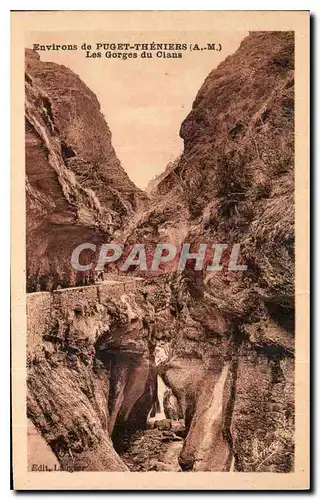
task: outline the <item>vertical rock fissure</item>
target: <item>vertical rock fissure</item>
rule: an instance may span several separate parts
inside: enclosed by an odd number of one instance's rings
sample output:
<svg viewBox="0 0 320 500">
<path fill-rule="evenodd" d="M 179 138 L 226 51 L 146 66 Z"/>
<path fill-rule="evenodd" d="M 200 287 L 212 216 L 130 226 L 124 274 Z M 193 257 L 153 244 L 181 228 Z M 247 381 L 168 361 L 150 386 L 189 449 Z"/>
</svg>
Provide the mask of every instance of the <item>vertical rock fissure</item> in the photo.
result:
<svg viewBox="0 0 320 500">
<path fill-rule="evenodd" d="M 230 451 L 228 461 L 227 461 L 225 470 L 230 471 L 236 468 L 237 461 L 235 456 L 233 440 L 231 429 L 233 412 L 235 402 L 236 398 L 236 389 L 238 373 L 238 365 L 239 347 L 241 343 L 241 337 L 238 332 L 233 335 L 231 362 L 230 367 L 231 381 L 230 394 L 226 405 L 224 425 L 224 436 L 228 443 Z"/>
</svg>

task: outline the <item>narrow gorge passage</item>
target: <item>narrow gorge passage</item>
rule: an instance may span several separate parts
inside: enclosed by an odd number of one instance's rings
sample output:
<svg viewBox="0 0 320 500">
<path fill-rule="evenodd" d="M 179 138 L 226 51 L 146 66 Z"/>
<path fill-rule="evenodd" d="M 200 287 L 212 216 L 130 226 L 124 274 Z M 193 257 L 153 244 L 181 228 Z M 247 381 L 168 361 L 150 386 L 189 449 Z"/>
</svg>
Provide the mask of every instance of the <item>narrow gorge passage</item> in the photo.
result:
<svg viewBox="0 0 320 500">
<path fill-rule="evenodd" d="M 124 434 L 121 440 L 121 449 L 118 453 L 130 471 L 182 471 L 179 462 L 179 457 L 184 443 L 185 433 L 185 426 L 184 419 L 180 417 L 176 402 L 171 390 L 167 387 L 159 375 L 157 377 L 157 399 L 148 416 L 147 425 L 147 429 L 143 430 L 139 430 L 131 434 Z"/>
<path fill-rule="evenodd" d="M 234 376 L 229 363 L 224 363 L 218 355 L 211 366 L 201 367 L 195 364 L 191 365 L 186 357 L 179 365 L 175 359 L 167 358 L 164 346 L 160 345 L 155 348 L 156 374 L 155 392 L 151 409 L 147 416 L 145 428 L 130 428 L 130 419 L 123 422 L 113 436 L 114 447 L 130 471 L 187 471 L 208 470 L 227 471 L 231 469 L 233 462 L 232 441 L 229 427 L 232 417 L 233 406 L 229 404 L 233 398 Z M 172 389 L 179 395 L 179 401 L 175 396 Z M 125 400 L 122 405 L 127 406 Z"/>
<path fill-rule="evenodd" d="M 122 387 L 122 396 L 120 404 L 115 410 L 109 406 L 110 422 L 116 418 L 117 421 L 113 429 L 109 429 L 115 449 L 130 471 L 147 471 L 151 470 L 164 471 L 180 471 L 179 458 L 184 442 L 186 432 L 184 419 L 177 400 L 170 389 L 159 374 L 159 365 L 167 360 L 166 346 L 161 342 L 156 344 L 149 364 L 152 376 L 143 376 L 142 367 L 145 363 L 141 357 L 123 357 L 122 373 L 131 373 L 129 378 L 124 385 L 118 374 L 115 379 L 117 387 Z M 143 413 L 143 406 L 149 410 L 144 423 L 137 420 L 137 414 Z M 146 379 L 146 385 L 139 397 L 135 388 Z M 137 401 L 136 408 L 133 408 L 132 414 L 124 409 L 129 407 L 132 399 Z M 110 396 L 111 400 L 115 400 L 111 376 Z M 120 359 L 118 355 L 115 365 L 119 374 Z M 146 398 L 146 394 L 152 396 Z M 139 372 L 138 376 L 135 372 Z"/>
</svg>

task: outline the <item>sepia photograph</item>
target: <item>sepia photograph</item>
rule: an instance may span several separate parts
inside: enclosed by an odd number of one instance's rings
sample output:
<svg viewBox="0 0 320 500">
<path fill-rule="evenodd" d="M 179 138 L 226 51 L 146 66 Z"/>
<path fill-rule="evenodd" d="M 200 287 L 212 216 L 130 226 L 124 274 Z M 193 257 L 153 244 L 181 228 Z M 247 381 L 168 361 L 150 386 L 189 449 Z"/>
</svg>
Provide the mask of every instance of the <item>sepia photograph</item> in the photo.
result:
<svg viewBox="0 0 320 500">
<path fill-rule="evenodd" d="M 126 477 L 114 489 L 135 489 L 133 472 L 156 480 L 148 489 L 180 489 L 176 486 L 211 473 L 198 489 L 215 489 L 215 473 L 221 473 L 218 489 L 258 489 L 261 476 L 267 490 L 269 473 L 280 489 L 308 487 L 307 425 L 297 401 L 297 380 L 307 399 L 308 351 L 307 309 L 301 303 L 307 289 L 299 277 L 305 275 L 297 245 L 309 247 L 297 227 L 308 210 L 307 190 L 298 179 L 308 179 L 307 153 L 302 151 L 296 129 L 306 123 L 304 115 L 298 124 L 296 113 L 304 107 L 301 83 L 307 74 L 300 43 L 308 39 L 308 12 L 289 12 L 277 30 L 261 17 L 247 25 L 241 12 L 231 12 L 231 24 L 218 22 L 211 31 L 205 22 L 188 29 L 197 12 L 173 13 L 187 18 L 185 28 L 173 29 L 173 21 L 144 30 L 138 25 L 125 29 L 126 16 L 110 30 L 80 24 L 68 30 L 68 11 L 59 27 L 57 18 L 51 29 L 26 23 L 22 40 L 24 47 L 24 104 L 23 163 L 19 165 L 22 238 L 25 242 L 22 258 L 20 314 L 24 317 L 25 343 L 19 347 L 20 386 L 19 399 L 25 444 L 24 477 L 39 478 L 43 472 L 61 488 L 81 472 L 123 472 Z M 177 473 L 177 483 L 163 479 L 163 472 Z M 290 26 L 291 19 L 301 22 L 301 37 L 298 27 Z M 57 13 L 42 13 L 45 22 Z M 212 20 L 227 14 L 210 12 Z M 157 13 L 140 14 L 146 21 Z M 100 13 L 107 18 L 118 13 Z M 301 436 L 306 452 L 301 454 Z"/>
</svg>

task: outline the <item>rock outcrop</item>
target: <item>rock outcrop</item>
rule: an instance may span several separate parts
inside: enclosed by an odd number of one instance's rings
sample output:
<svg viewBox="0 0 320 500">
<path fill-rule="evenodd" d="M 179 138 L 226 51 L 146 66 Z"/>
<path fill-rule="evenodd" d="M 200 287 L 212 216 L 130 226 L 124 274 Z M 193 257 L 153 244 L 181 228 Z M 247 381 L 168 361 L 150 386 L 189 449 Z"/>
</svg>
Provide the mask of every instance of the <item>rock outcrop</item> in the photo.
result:
<svg viewBox="0 0 320 500">
<path fill-rule="evenodd" d="M 27 209 L 27 291 L 48 290 L 80 283 L 86 284 L 92 280 L 92 274 L 80 275 L 71 269 L 70 262 L 72 252 L 76 246 L 87 241 L 94 243 L 108 242 L 115 231 L 123 226 L 128 218 L 146 202 L 147 197 L 130 180 L 120 164 L 112 145 L 110 130 L 100 110 L 100 106 L 96 97 L 74 72 L 61 65 L 41 61 L 37 52 L 26 49 L 26 106 L 26 187 Z M 87 258 L 83 254 L 84 264 Z"/>
<path fill-rule="evenodd" d="M 153 310 L 136 287 L 135 281 L 107 283 L 100 285 L 29 294 L 27 298 L 28 336 L 28 417 L 36 427 L 59 461 L 62 470 L 107 470 L 111 471 L 128 470 L 114 449 L 111 437 L 116 438 L 117 428 L 130 427 L 134 430 L 146 428 L 148 414 L 156 397 L 155 387 L 156 379 L 150 346 L 153 320 Z M 35 459 L 30 450 L 30 462 Z"/>
<path fill-rule="evenodd" d="M 229 470 L 230 466 L 242 471 L 290 471 L 293 465 L 294 403 L 294 43 L 293 32 L 255 32 L 248 36 L 234 55 L 228 57 L 208 76 L 196 97 L 191 112 L 182 124 L 180 134 L 184 141 L 184 150 L 181 157 L 156 186 L 150 209 L 144 213 L 131 233 L 126 235 L 127 241 L 138 239 L 192 243 L 191 250 L 196 253 L 200 243 L 214 243 L 241 244 L 242 263 L 247 266 L 247 272 L 228 271 L 228 249 L 222 256 L 222 271 L 193 271 L 191 264 L 180 276 L 172 273 L 169 297 L 159 307 L 158 316 L 166 315 L 165 330 L 171 354 L 162 366 L 162 376 L 179 401 L 189 430 L 180 457 L 181 466 L 187 470 Z M 171 323 L 166 306 L 169 302 L 171 313 Z M 231 466 L 231 454 L 235 460 Z"/>
</svg>

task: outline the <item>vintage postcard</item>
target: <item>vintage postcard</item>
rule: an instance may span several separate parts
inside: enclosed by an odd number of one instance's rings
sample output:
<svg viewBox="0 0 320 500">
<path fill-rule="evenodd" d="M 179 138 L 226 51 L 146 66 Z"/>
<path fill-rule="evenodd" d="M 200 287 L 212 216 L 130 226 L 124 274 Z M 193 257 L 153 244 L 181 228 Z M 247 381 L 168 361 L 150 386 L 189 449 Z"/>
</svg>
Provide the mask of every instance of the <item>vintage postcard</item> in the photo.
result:
<svg viewBox="0 0 320 500">
<path fill-rule="evenodd" d="M 106 12 L 32 11 L 12 13 L 12 415 L 13 483 L 16 490 L 253 490 L 308 490 L 309 486 L 309 11 Z"/>
</svg>

